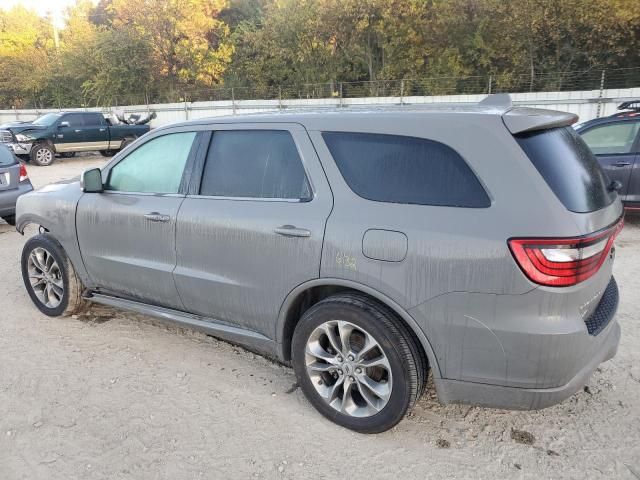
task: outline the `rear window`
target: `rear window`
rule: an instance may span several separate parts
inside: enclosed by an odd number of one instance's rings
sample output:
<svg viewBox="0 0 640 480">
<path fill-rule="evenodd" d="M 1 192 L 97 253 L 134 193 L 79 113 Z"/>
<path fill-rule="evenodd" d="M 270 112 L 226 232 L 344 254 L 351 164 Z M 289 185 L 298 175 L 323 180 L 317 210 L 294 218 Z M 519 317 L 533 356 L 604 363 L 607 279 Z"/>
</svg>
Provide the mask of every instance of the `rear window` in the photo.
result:
<svg viewBox="0 0 640 480">
<path fill-rule="evenodd" d="M 409 204 L 478 208 L 490 207 L 489 197 L 475 175 L 458 153 L 451 148 L 439 142 L 421 138 L 381 134 L 341 132 L 323 132 L 323 137 L 343 177 L 350 188 L 358 195 L 366 199 L 383 202 Z"/>
<path fill-rule="evenodd" d="M 16 158 L 10 150 L 4 145 L 0 145 L 0 167 L 5 167 L 15 165 L 17 162 Z"/>
<path fill-rule="evenodd" d="M 558 198 L 568 210 L 578 213 L 592 212 L 603 208 L 611 204 L 616 197 L 616 193 L 609 191 L 608 187 L 610 182 L 591 151 L 578 134 L 570 127 L 558 128 L 524 133 L 515 135 L 516 140 Z"/>
</svg>

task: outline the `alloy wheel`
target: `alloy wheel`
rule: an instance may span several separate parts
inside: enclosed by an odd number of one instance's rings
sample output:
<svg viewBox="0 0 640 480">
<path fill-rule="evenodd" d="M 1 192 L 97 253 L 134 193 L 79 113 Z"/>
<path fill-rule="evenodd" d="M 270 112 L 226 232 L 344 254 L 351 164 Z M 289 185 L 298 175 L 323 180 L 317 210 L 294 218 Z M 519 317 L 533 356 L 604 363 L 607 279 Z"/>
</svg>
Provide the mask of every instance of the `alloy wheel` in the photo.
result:
<svg viewBox="0 0 640 480">
<path fill-rule="evenodd" d="M 42 304 L 48 308 L 58 308 L 64 297 L 64 284 L 61 270 L 57 262 L 51 253 L 44 248 L 38 247 L 33 250 L 29 255 L 27 267 L 30 285 L 35 295 Z"/>
<path fill-rule="evenodd" d="M 354 417 L 369 417 L 378 413 L 385 407 L 390 399 L 393 385 L 391 368 L 388 358 L 379 343 L 364 329 L 349 322 L 338 320 L 331 320 L 320 325 L 312 332 L 307 341 L 305 352 L 306 371 L 316 391 L 325 402 L 342 414 Z"/>
<path fill-rule="evenodd" d="M 53 159 L 53 153 L 47 148 L 40 148 L 40 149 L 36 151 L 36 160 L 38 163 L 45 164 L 51 163 Z"/>
</svg>

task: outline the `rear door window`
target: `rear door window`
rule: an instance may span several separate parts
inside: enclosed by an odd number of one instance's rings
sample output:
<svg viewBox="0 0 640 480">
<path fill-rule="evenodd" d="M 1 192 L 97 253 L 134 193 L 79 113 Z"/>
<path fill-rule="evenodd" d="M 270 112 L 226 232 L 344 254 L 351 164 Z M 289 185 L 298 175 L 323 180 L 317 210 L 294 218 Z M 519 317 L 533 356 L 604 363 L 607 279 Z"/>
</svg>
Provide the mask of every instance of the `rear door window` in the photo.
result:
<svg viewBox="0 0 640 480">
<path fill-rule="evenodd" d="M 285 199 L 306 201 L 311 199 L 311 191 L 302 162 L 292 136 L 288 131 L 272 130 L 222 130 L 214 132 L 204 168 L 200 194 L 207 196 L 242 198 Z"/>
<path fill-rule="evenodd" d="M 609 190 L 609 182 L 604 172 L 592 152 L 579 135 L 570 127 L 557 128 L 523 133 L 515 135 L 516 140 L 558 198 L 568 210 L 578 213 L 586 213 L 599 210 L 611 204 L 616 197 L 616 193 Z"/>
<path fill-rule="evenodd" d="M 640 126 L 640 122 L 636 121 L 625 121 L 616 123 L 593 127 L 581 134 L 584 141 L 596 155 L 615 154 L 623 154 L 632 153 L 635 140 L 637 136 Z"/>
<path fill-rule="evenodd" d="M 490 200 L 479 180 L 460 155 L 450 147 L 442 143 L 422 138 L 382 134 L 342 132 L 324 132 L 322 135 L 343 177 L 350 188 L 359 196 L 369 200 L 392 203 L 459 207 L 482 208 L 490 207 Z"/>
</svg>

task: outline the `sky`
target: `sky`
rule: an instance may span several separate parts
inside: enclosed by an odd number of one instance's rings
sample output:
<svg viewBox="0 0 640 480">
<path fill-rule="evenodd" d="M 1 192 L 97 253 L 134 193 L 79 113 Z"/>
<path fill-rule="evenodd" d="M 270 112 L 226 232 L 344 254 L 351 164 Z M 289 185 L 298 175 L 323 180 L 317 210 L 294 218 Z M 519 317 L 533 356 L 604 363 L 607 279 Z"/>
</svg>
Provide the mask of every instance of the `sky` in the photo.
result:
<svg viewBox="0 0 640 480">
<path fill-rule="evenodd" d="M 0 0 L 0 7 L 4 9 L 10 8 L 16 5 L 20 5 L 34 10 L 38 12 L 38 14 L 43 16 L 50 13 L 60 27 L 64 26 L 63 17 L 63 13 L 66 8 L 67 7 L 75 3 L 75 0 Z"/>
</svg>

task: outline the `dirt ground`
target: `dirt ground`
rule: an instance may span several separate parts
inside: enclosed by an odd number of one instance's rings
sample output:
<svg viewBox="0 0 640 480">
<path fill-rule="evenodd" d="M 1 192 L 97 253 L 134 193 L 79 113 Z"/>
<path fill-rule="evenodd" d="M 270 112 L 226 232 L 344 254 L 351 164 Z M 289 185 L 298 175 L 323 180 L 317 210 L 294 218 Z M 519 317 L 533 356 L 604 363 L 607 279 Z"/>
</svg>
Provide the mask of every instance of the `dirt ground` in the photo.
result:
<svg viewBox="0 0 640 480">
<path fill-rule="evenodd" d="M 624 331 L 618 355 L 597 370 L 588 387 L 560 405 L 538 412 L 517 412 L 439 405 L 432 394 L 423 398 L 411 414 L 393 430 L 377 436 L 359 435 L 338 427 L 323 419 L 305 400 L 290 369 L 204 335 L 162 325 L 152 319 L 100 306 L 81 318 L 50 319 L 37 312 L 26 295 L 19 272 L 19 256 L 25 240 L 6 224 L 0 225 L 0 419 L 0 479 L 128 479 L 291 478 L 399 479 L 420 478 L 503 478 L 640 479 L 640 275 L 640 220 L 631 218 L 619 239 L 615 272 L 622 293 L 618 319 Z M 86 156 L 28 169 L 35 186 L 78 175 L 86 167 L 103 164 L 104 158 Z"/>
</svg>

